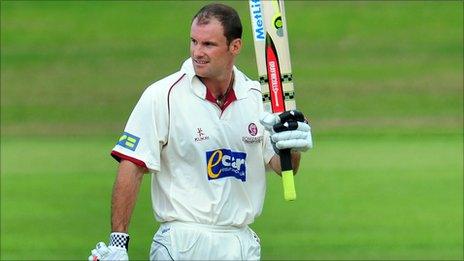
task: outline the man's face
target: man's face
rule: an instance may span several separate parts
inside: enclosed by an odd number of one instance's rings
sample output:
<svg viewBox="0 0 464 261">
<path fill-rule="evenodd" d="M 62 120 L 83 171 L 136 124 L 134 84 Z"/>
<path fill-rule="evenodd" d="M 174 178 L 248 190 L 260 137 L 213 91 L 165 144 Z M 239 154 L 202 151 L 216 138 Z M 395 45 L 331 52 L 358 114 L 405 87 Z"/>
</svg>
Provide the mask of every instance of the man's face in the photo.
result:
<svg viewBox="0 0 464 261">
<path fill-rule="evenodd" d="M 192 22 L 191 29 L 190 53 L 196 75 L 206 78 L 217 79 L 223 79 L 231 69 L 234 61 L 234 57 L 239 53 L 241 45 L 241 39 L 234 39 L 228 46 L 226 37 L 224 36 L 223 27 L 217 19 L 211 18 L 208 24 L 198 24 L 196 19 Z"/>
</svg>

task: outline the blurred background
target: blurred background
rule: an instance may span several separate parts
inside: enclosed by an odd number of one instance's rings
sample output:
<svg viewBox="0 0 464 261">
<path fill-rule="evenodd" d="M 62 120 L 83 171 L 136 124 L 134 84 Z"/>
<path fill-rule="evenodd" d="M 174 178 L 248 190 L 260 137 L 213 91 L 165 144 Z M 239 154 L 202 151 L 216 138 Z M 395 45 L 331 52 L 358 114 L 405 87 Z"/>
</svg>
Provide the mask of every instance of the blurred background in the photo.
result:
<svg viewBox="0 0 464 261">
<path fill-rule="evenodd" d="M 289 204 L 283 200 L 280 178 L 269 174 L 267 195 L 263 213 L 252 226 L 261 238 L 263 259 L 361 260 L 366 259 L 463 260 L 463 1 L 396 1 L 376 2 L 286 1 L 286 11 L 298 106 L 312 121 L 315 148 L 305 154 L 296 181 L 298 200 Z M 97 241 L 107 241 L 110 230 L 110 198 L 117 165 L 109 154 L 117 140 L 135 103 L 148 85 L 177 70 L 188 55 L 191 16 L 207 1 L 87 1 L 31 1 L 1 1 L 1 259 L 68 260 L 85 260 Z M 152 237 L 158 226 L 153 217 L 149 191 L 150 176 L 146 175 L 131 223 L 131 259 L 147 259 Z M 226 1 L 240 12 L 244 29 L 244 49 L 236 64 L 252 78 L 257 76 L 247 1 Z"/>
</svg>

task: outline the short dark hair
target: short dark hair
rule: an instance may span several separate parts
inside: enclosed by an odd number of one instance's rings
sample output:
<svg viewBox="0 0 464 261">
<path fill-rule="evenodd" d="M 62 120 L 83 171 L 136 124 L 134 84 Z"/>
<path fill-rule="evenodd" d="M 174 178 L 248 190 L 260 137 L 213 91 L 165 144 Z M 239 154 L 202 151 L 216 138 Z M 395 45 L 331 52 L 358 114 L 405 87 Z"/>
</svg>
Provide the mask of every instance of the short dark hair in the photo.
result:
<svg viewBox="0 0 464 261">
<path fill-rule="evenodd" d="M 211 18 L 215 18 L 220 22 L 222 26 L 224 31 L 224 35 L 227 40 L 227 45 L 233 40 L 242 37 L 242 26 L 240 18 L 236 10 L 229 6 L 222 4 L 216 3 L 212 3 L 214 4 L 209 4 L 201 8 L 193 18 L 192 22 L 197 18 L 197 24 L 208 24 Z"/>
</svg>

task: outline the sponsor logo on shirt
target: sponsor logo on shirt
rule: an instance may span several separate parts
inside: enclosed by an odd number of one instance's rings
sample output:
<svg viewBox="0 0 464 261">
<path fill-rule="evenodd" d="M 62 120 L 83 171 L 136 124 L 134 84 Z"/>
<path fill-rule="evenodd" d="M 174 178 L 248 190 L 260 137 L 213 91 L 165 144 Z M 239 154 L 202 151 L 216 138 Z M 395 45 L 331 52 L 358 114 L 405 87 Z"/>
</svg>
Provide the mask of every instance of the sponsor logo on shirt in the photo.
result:
<svg viewBox="0 0 464 261">
<path fill-rule="evenodd" d="M 140 138 L 127 132 L 124 132 L 121 136 L 117 144 L 118 145 L 119 145 L 130 150 L 135 151 L 135 150 L 137 147 L 140 140 Z"/>
<path fill-rule="evenodd" d="M 209 136 L 205 135 L 203 130 L 201 128 L 197 128 L 196 134 L 198 135 L 194 138 L 195 142 L 200 142 L 206 140 L 210 139 L 209 138 Z"/>
<path fill-rule="evenodd" d="M 214 180 L 226 177 L 233 177 L 240 180 L 245 183 L 246 179 L 246 166 L 245 162 L 246 158 L 246 153 L 242 152 L 237 152 L 227 149 L 219 149 L 215 150 L 206 152 L 207 172 L 208 180 Z"/>
</svg>

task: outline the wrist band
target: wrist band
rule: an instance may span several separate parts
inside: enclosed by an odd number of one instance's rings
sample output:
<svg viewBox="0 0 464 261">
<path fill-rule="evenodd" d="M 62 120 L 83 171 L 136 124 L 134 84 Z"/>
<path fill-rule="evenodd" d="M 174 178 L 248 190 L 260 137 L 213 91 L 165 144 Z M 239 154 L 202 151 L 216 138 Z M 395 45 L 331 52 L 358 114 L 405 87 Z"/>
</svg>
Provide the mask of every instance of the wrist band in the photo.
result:
<svg viewBox="0 0 464 261">
<path fill-rule="evenodd" d="M 110 237 L 109 246 L 113 246 L 122 248 L 126 249 L 127 252 L 130 238 L 128 234 L 124 233 L 122 233 L 114 232 L 110 234 Z"/>
</svg>

